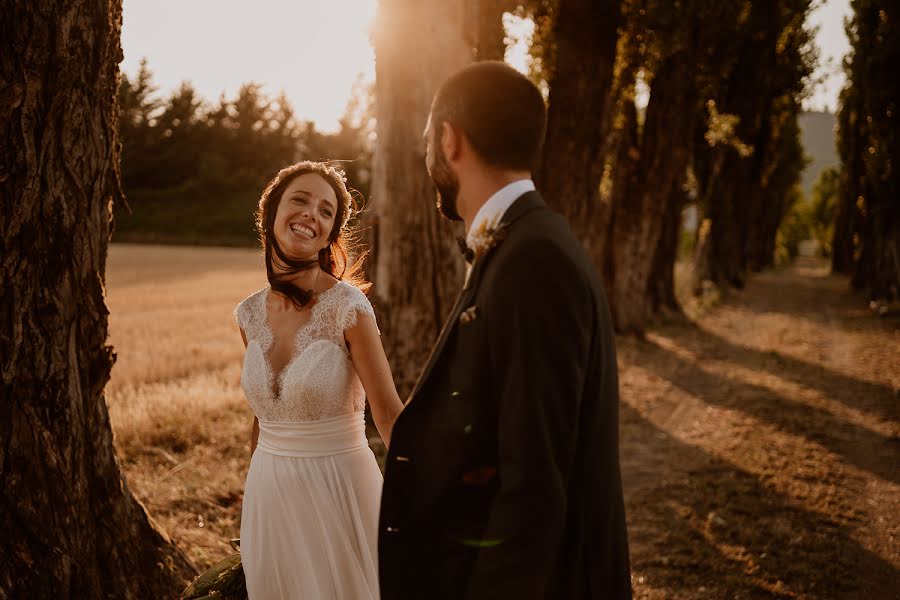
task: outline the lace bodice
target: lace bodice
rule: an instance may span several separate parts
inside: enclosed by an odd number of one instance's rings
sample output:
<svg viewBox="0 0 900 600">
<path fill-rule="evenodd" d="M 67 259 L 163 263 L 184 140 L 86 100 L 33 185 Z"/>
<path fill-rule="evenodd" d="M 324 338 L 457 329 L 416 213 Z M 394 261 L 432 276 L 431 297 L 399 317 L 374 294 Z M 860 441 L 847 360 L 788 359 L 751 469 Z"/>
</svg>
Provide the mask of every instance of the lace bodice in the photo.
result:
<svg viewBox="0 0 900 600">
<path fill-rule="evenodd" d="M 374 312 L 366 296 L 357 287 L 339 280 L 333 287 L 319 295 L 308 322 L 297 331 L 293 355 L 280 374 L 277 386 L 273 386 L 274 375 L 267 356 L 274 339 L 267 318 L 266 303 L 269 287 L 265 287 L 242 301 L 235 309 L 234 314 L 247 339 L 247 347 L 244 359 L 241 385 L 254 413 L 260 420 L 288 422 L 313 421 L 364 410 L 364 391 L 352 363 L 344 338 L 344 331 L 355 325 L 360 311 L 374 318 Z M 272 388 L 279 390 L 277 397 Z"/>
</svg>

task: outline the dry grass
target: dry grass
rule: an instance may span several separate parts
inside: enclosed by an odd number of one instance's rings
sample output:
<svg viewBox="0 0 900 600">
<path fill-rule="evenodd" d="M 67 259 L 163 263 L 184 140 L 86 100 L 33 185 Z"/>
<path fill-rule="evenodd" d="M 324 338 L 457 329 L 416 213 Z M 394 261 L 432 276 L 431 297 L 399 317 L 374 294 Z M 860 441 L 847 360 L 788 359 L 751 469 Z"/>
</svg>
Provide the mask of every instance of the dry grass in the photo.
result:
<svg viewBox="0 0 900 600">
<path fill-rule="evenodd" d="M 255 250 L 114 245 L 110 249 L 107 273 L 110 339 L 119 356 L 106 392 L 119 455 L 131 488 L 153 516 L 200 568 L 208 565 L 229 551 L 227 539 L 238 536 L 241 492 L 248 463 L 248 439 L 251 414 L 239 386 L 243 346 L 231 312 L 240 300 L 266 283 L 260 255 Z"/>
</svg>

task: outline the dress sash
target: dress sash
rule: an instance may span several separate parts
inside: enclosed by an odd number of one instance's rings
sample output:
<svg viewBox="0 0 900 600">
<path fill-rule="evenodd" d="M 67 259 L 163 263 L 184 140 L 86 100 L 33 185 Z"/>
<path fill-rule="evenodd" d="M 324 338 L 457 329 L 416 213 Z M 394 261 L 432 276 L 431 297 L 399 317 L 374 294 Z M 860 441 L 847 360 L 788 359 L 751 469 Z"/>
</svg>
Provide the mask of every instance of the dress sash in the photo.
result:
<svg viewBox="0 0 900 600">
<path fill-rule="evenodd" d="M 259 433 L 257 449 L 276 456 L 299 457 L 319 457 L 346 453 L 368 447 L 368 441 L 365 434 L 364 412 L 355 412 L 310 422 L 283 422 L 259 420 Z"/>
</svg>

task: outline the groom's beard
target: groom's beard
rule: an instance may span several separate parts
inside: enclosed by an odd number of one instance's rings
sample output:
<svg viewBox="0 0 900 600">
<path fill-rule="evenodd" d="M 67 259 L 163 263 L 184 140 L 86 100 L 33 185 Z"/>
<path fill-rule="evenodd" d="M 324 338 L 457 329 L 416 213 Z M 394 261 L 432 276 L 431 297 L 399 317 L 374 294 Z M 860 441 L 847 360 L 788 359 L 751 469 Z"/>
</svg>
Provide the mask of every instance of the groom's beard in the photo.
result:
<svg viewBox="0 0 900 600">
<path fill-rule="evenodd" d="M 429 172 L 437 192 L 436 199 L 436 207 L 445 218 L 452 221 L 463 221 L 462 217 L 458 214 L 457 201 L 459 190 L 459 183 L 455 175 L 450 168 L 442 150 L 439 145 L 435 149 L 435 156 L 434 163 Z"/>
</svg>

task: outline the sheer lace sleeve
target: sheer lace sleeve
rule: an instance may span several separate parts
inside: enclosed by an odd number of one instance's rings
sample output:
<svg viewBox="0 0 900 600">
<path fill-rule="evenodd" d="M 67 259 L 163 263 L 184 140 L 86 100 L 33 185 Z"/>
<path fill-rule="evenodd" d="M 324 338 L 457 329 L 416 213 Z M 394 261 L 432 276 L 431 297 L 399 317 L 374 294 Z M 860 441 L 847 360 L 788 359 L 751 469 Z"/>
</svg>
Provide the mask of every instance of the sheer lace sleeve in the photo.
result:
<svg viewBox="0 0 900 600">
<path fill-rule="evenodd" d="M 260 322 L 258 306 L 260 302 L 264 302 L 266 289 L 264 288 L 247 297 L 236 306 L 233 312 L 236 321 L 238 325 L 244 332 L 245 336 L 249 339 L 254 339 L 260 337 Z"/>
<path fill-rule="evenodd" d="M 250 318 L 248 302 L 249 299 L 245 299 L 234 308 L 233 315 L 239 327 L 246 332 Z"/>
<path fill-rule="evenodd" d="M 356 325 L 359 314 L 369 315 L 378 327 L 373 307 L 364 293 L 354 286 L 347 285 L 348 291 L 346 295 L 346 301 L 343 307 L 342 316 L 339 324 L 342 332 Z"/>
</svg>

